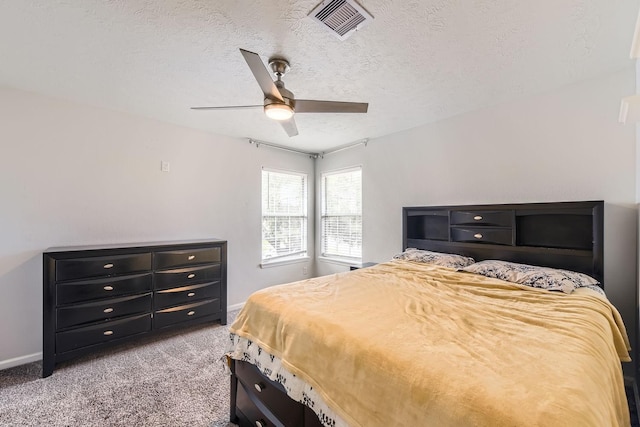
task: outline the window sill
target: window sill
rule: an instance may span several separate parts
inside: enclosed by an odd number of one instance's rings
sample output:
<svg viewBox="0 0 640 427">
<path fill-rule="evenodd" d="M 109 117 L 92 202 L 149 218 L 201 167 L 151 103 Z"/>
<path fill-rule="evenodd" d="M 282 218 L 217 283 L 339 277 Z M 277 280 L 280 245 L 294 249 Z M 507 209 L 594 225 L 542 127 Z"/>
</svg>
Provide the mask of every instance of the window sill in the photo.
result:
<svg viewBox="0 0 640 427">
<path fill-rule="evenodd" d="M 335 264 L 341 265 L 345 266 L 358 265 L 362 263 L 362 259 L 358 259 L 354 258 L 354 259 L 332 258 L 319 256 L 318 259 L 320 261 Z"/>
<path fill-rule="evenodd" d="M 269 262 L 270 261 L 265 261 L 260 264 L 260 268 L 268 268 L 285 265 L 306 262 L 310 262 L 310 256 L 306 256 L 302 257 L 287 259 L 277 260 Z"/>
</svg>

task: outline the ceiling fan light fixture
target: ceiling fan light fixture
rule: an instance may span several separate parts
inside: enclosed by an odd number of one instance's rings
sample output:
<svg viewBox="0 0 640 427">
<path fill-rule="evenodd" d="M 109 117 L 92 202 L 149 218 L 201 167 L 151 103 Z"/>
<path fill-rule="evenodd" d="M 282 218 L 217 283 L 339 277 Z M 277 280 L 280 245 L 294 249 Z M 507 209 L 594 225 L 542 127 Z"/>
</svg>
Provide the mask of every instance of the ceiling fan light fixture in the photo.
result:
<svg viewBox="0 0 640 427">
<path fill-rule="evenodd" d="M 274 120 L 282 121 L 290 119 L 293 115 L 294 111 L 292 107 L 286 104 L 282 103 L 272 103 L 264 106 L 264 111 L 267 117 Z"/>
</svg>

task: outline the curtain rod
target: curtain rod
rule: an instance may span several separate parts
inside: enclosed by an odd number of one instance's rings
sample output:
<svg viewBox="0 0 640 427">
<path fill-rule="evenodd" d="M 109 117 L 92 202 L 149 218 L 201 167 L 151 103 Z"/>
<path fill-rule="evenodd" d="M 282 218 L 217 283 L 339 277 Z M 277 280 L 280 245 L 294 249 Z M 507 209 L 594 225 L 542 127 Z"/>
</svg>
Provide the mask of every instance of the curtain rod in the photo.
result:
<svg viewBox="0 0 640 427">
<path fill-rule="evenodd" d="M 320 153 L 309 152 L 266 142 L 249 138 L 248 140 L 250 144 L 255 144 L 257 148 L 262 145 L 272 148 L 281 150 L 298 154 L 307 155 L 313 159 L 322 158 L 326 155 L 335 153 L 361 145 L 367 146 L 369 139 L 367 138 L 351 143 Z"/>
<path fill-rule="evenodd" d="M 370 139 L 366 138 L 365 139 L 351 143 L 320 153 L 320 157 L 322 158 L 326 155 L 335 153 L 361 145 L 367 146 L 369 140 Z"/>
<path fill-rule="evenodd" d="M 315 160 L 319 157 L 319 153 L 313 153 L 282 146 L 270 143 L 249 138 L 249 144 L 255 144 L 257 148 L 263 145 L 268 147 L 298 154 L 307 155 Z"/>
</svg>

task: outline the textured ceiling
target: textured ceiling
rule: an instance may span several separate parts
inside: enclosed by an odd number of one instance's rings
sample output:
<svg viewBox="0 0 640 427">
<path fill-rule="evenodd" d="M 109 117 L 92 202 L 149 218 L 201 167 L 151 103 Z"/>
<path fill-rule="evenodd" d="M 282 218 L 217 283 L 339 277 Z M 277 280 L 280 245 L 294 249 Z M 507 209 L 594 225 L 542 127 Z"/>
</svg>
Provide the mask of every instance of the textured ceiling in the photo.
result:
<svg viewBox="0 0 640 427">
<path fill-rule="evenodd" d="M 629 51 L 638 9 L 638 0 L 421 0 L 362 0 L 358 2 L 376 19 L 345 41 L 340 41 L 307 16 L 321 0 L 0 0 L 0 85 L 18 88 L 236 137 L 248 137 L 309 151 L 322 151 L 365 138 L 374 138 L 488 106 L 553 89 L 631 66 Z M 368 114 L 296 114 L 299 135 L 289 139 L 278 124 L 266 118 L 260 110 L 216 111 L 192 111 L 191 106 L 261 104 L 262 95 L 238 48 L 260 53 L 264 61 L 277 54 L 291 61 L 291 70 L 284 78 L 287 88 L 303 99 L 369 102 Z"/>
</svg>

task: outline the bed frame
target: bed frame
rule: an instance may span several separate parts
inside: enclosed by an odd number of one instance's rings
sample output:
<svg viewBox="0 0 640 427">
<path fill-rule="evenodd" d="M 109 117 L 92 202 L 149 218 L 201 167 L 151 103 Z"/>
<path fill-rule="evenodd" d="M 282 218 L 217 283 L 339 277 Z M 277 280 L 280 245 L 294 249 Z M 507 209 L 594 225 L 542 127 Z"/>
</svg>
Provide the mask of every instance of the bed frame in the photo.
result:
<svg viewBox="0 0 640 427">
<path fill-rule="evenodd" d="M 497 259 L 582 272 L 596 278 L 604 288 L 603 251 L 603 233 L 604 201 L 581 201 L 574 202 L 408 207 L 402 208 L 403 222 L 402 249 L 413 248 L 465 255 L 478 260 Z M 288 397 L 281 385 L 268 379 L 254 366 L 248 363 L 229 359 L 231 371 L 231 395 L 230 420 L 242 427 L 251 426 L 263 427 L 280 425 L 296 427 L 318 427 L 323 425 L 312 410 Z"/>
</svg>

